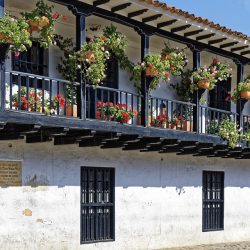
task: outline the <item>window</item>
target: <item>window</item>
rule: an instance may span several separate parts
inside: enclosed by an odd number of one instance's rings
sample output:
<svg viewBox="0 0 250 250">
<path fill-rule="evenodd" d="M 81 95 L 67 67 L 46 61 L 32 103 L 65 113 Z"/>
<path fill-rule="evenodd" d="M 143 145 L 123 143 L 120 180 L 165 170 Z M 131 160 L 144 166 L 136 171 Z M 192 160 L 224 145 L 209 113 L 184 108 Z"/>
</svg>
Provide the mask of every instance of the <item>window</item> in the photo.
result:
<svg viewBox="0 0 250 250">
<path fill-rule="evenodd" d="M 104 241 L 109 241 L 114 240 L 114 197 L 115 173 L 114 169 L 110 168 L 104 168 L 82 167 L 81 170 L 81 243 L 90 243 Z"/>
<path fill-rule="evenodd" d="M 210 231 L 223 230 L 224 228 L 224 172 L 220 172 L 204 171 L 203 174 L 203 223 L 202 227 L 204 232 L 206 231 Z"/>
<path fill-rule="evenodd" d="M 39 43 L 33 41 L 32 46 L 28 48 L 26 52 L 22 52 L 19 57 L 14 57 L 16 56 L 12 55 L 12 67 L 14 71 L 16 71 L 33 74 L 46 76 L 48 73 L 47 60 L 48 56 L 47 54 L 47 50 L 41 47 Z"/>
<path fill-rule="evenodd" d="M 229 80 L 219 81 L 218 82 L 213 90 L 209 92 L 209 99 L 210 107 L 223 110 L 230 111 L 231 109 L 231 101 L 229 101 L 227 100 L 228 94 L 231 90 L 231 78 L 227 79 Z"/>
</svg>

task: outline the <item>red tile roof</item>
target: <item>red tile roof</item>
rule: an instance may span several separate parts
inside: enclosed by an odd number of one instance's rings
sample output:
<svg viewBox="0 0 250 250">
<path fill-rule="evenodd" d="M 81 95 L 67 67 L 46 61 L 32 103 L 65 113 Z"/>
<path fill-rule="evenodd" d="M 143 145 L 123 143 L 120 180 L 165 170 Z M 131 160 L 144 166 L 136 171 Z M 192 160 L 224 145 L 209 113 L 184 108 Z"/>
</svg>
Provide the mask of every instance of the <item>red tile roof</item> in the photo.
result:
<svg viewBox="0 0 250 250">
<path fill-rule="evenodd" d="M 247 35 L 240 32 L 238 32 L 220 25 L 208 20 L 208 19 L 203 18 L 182 10 L 168 5 L 157 0 L 139 0 L 141 1 L 154 6 L 178 15 L 191 20 L 205 25 L 222 32 L 238 37 L 238 38 L 250 40 L 250 39 Z"/>
</svg>

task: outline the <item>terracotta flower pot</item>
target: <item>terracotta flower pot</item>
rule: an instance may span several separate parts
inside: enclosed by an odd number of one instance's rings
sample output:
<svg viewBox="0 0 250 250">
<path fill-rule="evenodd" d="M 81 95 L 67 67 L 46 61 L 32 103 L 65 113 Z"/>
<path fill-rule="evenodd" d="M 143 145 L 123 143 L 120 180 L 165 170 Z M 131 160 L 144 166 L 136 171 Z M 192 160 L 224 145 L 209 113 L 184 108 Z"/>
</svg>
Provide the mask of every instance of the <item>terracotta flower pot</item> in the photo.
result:
<svg viewBox="0 0 250 250">
<path fill-rule="evenodd" d="M 151 67 L 153 68 L 150 67 L 147 67 L 146 70 L 146 76 L 149 77 L 156 77 L 158 73 L 158 72 L 155 68 Z"/>
<path fill-rule="evenodd" d="M 77 117 L 77 105 L 73 105 L 73 111 L 72 109 L 72 105 L 71 104 L 67 104 L 66 107 L 66 116 L 69 117 Z"/>
<path fill-rule="evenodd" d="M 209 89 L 210 85 L 210 81 L 208 80 L 200 80 L 200 82 L 199 80 L 197 84 L 199 89 Z"/>
<path fill-rule="evenodd" d="M 40 16 L 39 23 L 39 27 L 41 28 L 48 27 L 50 25 L 50 21 L 46 16 L 42 16 L 41 18 Z"/>
<path fill-rule="evenodd" d="M 241 99 L 248 99 L 249 101 L 250 97 L 250 91 L 241 91 L 240 94 Z"/>
<path fill-rule="evenodd" d="M 171 54 L 170 53 L 168 54 L 161 55 L 161 60 L 163 61 L 172 59 L 171 58 Z"/>
<path fill-rule="evenodd" d="M 0 40 L 4 40 L 5 42 L 6 43 L 11 44 L 13 41 L 14 40 L 6 35 L 7 34 L 0 33 Z"/>
<path fill-rule="evenodd" d="M 95 62 L 96 58 L 94 53 L 91 51 L 87 51 L 85 55 L 85 59 L 90 61 L 91 62 Z"/>
<path fill-rule="evenodd" d="M 30 28 L 30 32 L 37 31 L 39 30 L 39 20 L 29 20 L 28 23 Z"/>
<path fill-rule="evenodd" d="M 183 121 L 182 123 L 182 127 L 179 128 L 184 131 L 193 132 L 193 123 L 192 123 L 189 121 Z"/>
</svg>

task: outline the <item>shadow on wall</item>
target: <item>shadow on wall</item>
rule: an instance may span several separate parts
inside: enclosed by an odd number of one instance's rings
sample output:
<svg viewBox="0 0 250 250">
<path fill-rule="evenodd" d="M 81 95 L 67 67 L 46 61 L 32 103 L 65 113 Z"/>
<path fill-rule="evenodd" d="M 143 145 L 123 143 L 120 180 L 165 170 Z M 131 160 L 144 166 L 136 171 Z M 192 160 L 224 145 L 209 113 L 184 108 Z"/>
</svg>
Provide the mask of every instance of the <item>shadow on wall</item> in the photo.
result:
<svg viewBox="0 0 250 250">
<path fill-rule="evenodd" d="M 187 156 L 182 156 L 174 154 L 160 154 L 157 152 L 142 153 L 138 151 L 123 151 L 120 149 L 100 149 L 99 147 L 83 148 L 79 148 L 78 145 L 55 146 L 51 143 L 27 144 L 22 141 L 14 141 L 10 143 L 1 142 L 0 147 L 0 161 L 10 160 L 21 161 L 22 169 L 21 177 L 22 179 L 22 186 L 36 187 L 41 186 L 55 186 L 59 187 L 72 186 L 80 187 L 80 172 L 81 166 L 102 167 L 115 168 L 116 186 L 125 188 L 136 187 L 150 188 L 151 187 L 175 187 L 177 192 L 181 193 L 185 191 L 185 187 L 202 187 L 202 170 L 225 171 L 225 186 L 234 187 L 250 187 L 250 173 L 249 160 L 241 160 Z M 0 173 L 0 180 L 2 178 Z"/>
</svg>

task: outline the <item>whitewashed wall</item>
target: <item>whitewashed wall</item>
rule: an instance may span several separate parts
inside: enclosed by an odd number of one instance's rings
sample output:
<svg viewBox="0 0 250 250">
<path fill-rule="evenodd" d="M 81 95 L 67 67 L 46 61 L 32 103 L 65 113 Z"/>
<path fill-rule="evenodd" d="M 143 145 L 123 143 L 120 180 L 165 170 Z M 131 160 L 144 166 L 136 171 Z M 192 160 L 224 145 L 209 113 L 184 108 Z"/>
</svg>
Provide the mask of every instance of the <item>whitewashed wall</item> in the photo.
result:
<svg viewBox="0 0 250 250">
<path fill-rule="evenodd" d="M 250 177 L 249 160 L 222 159 L 201 157 L 167 155 L 155 153 L 124 152 L 119 149 L 113 150 L 102 150 L 98 148 L 80 148 L 76 145 L 70 146 L 54 146 L 50 143 L 38 144 L 25 144 L 21 142 L 8 142 L 0 144 L 0 160 L 21 160 L 23 171 L 22 175 L 23 187 L 16 187 L 0 188 L 0 249 L 9 250 L 17 249 L 22 250 L 93 249 L 110 250 L 157 249 L 178 246 L 250 240 Z M 116 238 L 115 242 L 80 245 L 80 166 L 109 167 L 114 167 L 116 171 L 115 192 L 115 216 Z M 225 171 L 225 231 L 202 233 L 202 170 Z M 32 216 L 25 216 L 23 213 L 26 208 L 32 211 Z"/>
</svg>

